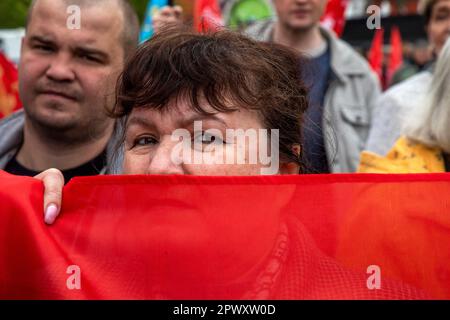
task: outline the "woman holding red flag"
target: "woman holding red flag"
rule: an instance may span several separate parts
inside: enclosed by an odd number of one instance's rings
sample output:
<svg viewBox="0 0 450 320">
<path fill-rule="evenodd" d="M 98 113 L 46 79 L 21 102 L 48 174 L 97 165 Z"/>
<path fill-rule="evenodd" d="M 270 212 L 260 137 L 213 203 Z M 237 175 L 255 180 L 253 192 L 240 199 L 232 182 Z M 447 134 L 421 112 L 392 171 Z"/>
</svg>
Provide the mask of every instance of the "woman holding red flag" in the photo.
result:
<svg viewBox="0 0 450 320">
<path fill-rule="evenodd" d="M 250 162 L 251 151 L 263 147 L 266 142 L 256 135 L 257 143 L 251 146 L 251 138 L 247 139 L 244 148 L 226 138 L 227 130 L 279 130 L 279 160 L 276 174 L 297 174 L 303 170 L 301 151 L 302 140 L 301 131 L 303 116 L 307 106 L 307 91 L 298 72 L 303 66 L 296 53 L 280 45 L 259 43 L 237 34 L 225 31 L 209 34 L 197 34 L 190 31 L 167 30 L 160 33 L 141 46 L 126 66 L 117 87 L 117 104 L 110 114 L 119 118 L 125 128 L 121 146 L 124 161 L 118 165 L 118 171 L 123 174 L 220 175 L 246 176 L 257 175 L 268 165 L 262 161 Z M 192 257 L 164 270 L 175 277 L 182 275 L 183 286 L 168 282 L 162 290 L 163 298 L 242 299 L 409 299 L 426 298 L 420 291 L 384 279 L 382 289 L 370 290 L 366 285 L 367 275 L 348 271 L 318 249 L 304 227 L 293 217 L 282 214 L 285 201 L 289 201 L 289 194 L 280 194 L 272 199 L 277 210 L 266 210 L 263 200 L 244 215 L 240 212 L 204 215 L 193 213 L 190 219 L 170 214 L 160 219 L 161 225 L 149 227 L 149 233 L 155 232 L 157 236 L 147 235 L 155 241 L 155 246 L 167 246 L 181 255 Z M 224 154 L 233 153 L 244 158 L 245 162 L 224 164 L 176 162 L 172 158 L 179 141 L 172 134 L 179 129 L 194 135 L 192 155 L 215 153 L 220 145 Z M 39 175 L 45 186 L 46 223 L 53 223 L 61 207 L 61 195 L 64 182 L 58 170 L 52 169 Z M 201 121 L 205 130 L 196 133 L 195 121 Z M 173 232 L 175 224 L 183 230 L 182 234 Z M 191 225 L 202 232 L 193 234 L 190 229 Z M 215 230 L 204 230 L 205 223 Z M 209 279 L 202 283 L 197 279 Z"/>
</svg>

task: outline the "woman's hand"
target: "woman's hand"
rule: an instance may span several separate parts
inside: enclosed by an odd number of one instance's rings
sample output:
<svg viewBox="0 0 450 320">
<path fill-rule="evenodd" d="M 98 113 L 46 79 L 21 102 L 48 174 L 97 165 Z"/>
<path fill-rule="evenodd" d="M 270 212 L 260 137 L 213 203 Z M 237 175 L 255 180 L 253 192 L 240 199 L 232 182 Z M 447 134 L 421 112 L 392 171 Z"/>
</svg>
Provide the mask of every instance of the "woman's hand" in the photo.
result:
<svg viewBox="0 0 450 320">
<path fill-rule="evenodd" d="M 62 200 L 62 192 L 64 185 L 64 177 L 62 173 L 57 169 L 49 169 L 33 177 L 44 182 L 44 222 L 50 225 L 53 224 L 59 214 L 61 208 Z"/>
<path fill-rule="evenodd" d="M 167 26 L 174 26 L 181 25 L 183 20 L 182 18 L 183 10 L 181 6 L 165 6 L 158 12 L 154 15 L 153 20 L 153 28 L 155 33 L 157 33 L 163 28 Z"/>
</svg>

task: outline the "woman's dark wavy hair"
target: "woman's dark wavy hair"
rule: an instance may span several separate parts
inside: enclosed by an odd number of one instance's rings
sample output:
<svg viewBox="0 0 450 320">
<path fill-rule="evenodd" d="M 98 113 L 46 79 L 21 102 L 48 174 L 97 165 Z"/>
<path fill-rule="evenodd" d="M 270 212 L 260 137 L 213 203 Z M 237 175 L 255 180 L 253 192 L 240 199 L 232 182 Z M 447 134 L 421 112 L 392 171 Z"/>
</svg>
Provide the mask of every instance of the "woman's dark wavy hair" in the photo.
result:
<svg viewBox="0 0 450 320">
<path fill-rule="evenodd" d="M 258 42 L 238 33 L 225 30 L 199 34 L 188 29 L 165 29 L 140 46 L 136 52 L 127 62 L 123 72 L 118 81 L 116 104 L 110 115 L 126 120 L 134 108 L 145 108 L 166 111 L 173 99 L 187 99 L 193 109 L 202 114 L 210 114 L 202 103 L 203 97 L 215 112 L 232 112 L 240 108 L 244 108 L 256 111 L 267 129 L 279 129 L 280 160 L 298 163 L 303 173 L 304 167 L 302 159 L 294 150 L 294 146 L 302 146 L 302 125 L 305 112 L 308 106 L 307 97 L 307 90 L 301 78 L 302 60 L 298 53 L 280 45 Z"/>
</svg>

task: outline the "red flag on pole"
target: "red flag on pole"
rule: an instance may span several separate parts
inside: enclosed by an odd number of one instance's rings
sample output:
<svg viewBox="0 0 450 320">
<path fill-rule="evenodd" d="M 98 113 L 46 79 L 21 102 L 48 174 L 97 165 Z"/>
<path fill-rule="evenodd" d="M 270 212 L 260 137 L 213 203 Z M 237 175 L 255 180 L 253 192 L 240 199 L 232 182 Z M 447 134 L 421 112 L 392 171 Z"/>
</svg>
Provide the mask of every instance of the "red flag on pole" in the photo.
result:
<svg viewBox="0 0 450 320">
<path fill-rule="evenodd" d="M 390 54 L 388 67 L 387 72 L 387 83 L 390 84 L 393 76 L 398 69 L 400 68 L 403 63 L 403 50 L 401 34 L 399 28 L 395 25 L 391 30 L 391 50 Z"/>
<path fill-rule="evenodd" d="M 196 28 L 199 32 L 210 30 L 215 30 L 224 26 L 224 23 L 221 12 L 220 7 L 217 0 L 196 0 L 194 8 L 194 24 Z"/>
<path fill-rule="evenodd" d="M 384 55 L 383 51 L 384 37 L 384 29 L 377 29 L 374 36 L 368 58 L 369 63 L 374 72 L 379 76 L 380 83 L 384 84 L 383 71 L 383 65 Z"/>
<path fill-rule="evenodd" d="M 332 30 L 340 37 L 344 31 L 345 23 L 345 14 L 348 3 L 348 0 L 329 0 L 324 14 L 321 20 L 323 26 L 324 26 L 330 30 Z"/>
<path fill-rule="evenodd" d="M 12 62 L 8 60 L 4 54 L 0 51 L 0 119 L 7 116 L 13 112 L 21 108 L 21 103 L 19 98 L 18 87 L 18 72 L 16 68 Z"/>
</svg>

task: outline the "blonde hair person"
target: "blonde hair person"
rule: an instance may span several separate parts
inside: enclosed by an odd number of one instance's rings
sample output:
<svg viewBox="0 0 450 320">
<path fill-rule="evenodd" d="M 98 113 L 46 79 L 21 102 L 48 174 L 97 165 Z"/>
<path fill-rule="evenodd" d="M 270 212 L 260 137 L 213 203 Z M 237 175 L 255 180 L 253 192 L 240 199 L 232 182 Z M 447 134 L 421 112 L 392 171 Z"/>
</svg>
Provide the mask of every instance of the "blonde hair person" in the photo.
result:
<svg viewBox="0 0 450 320">
<path fill-rule="evenodd" d="M 396 143 L 389 153 L 384 158 L 368 151 L 362 152 L 359 172 L 374 173 L 419 173 L 448 172 L 450 168 L 450 130 L 450 59 L 450 37 L 439 55 L 432 81 L 422 102 L 405 120 L 403 135 Z"/>
<path fill-rule="evenodd" d="M 449 130 L 450 126 L 450 63 L 450 37 L 446 42 L 438 60 L 432 82 L 425 100 L 421 107 L 415 110 L 415 116 L 407 119 L 405 126 L 404 133 L 408 138 L 422 143 L 432 147 L 437 147 L 450 154 L 450 134 Z"/>
</svg>

